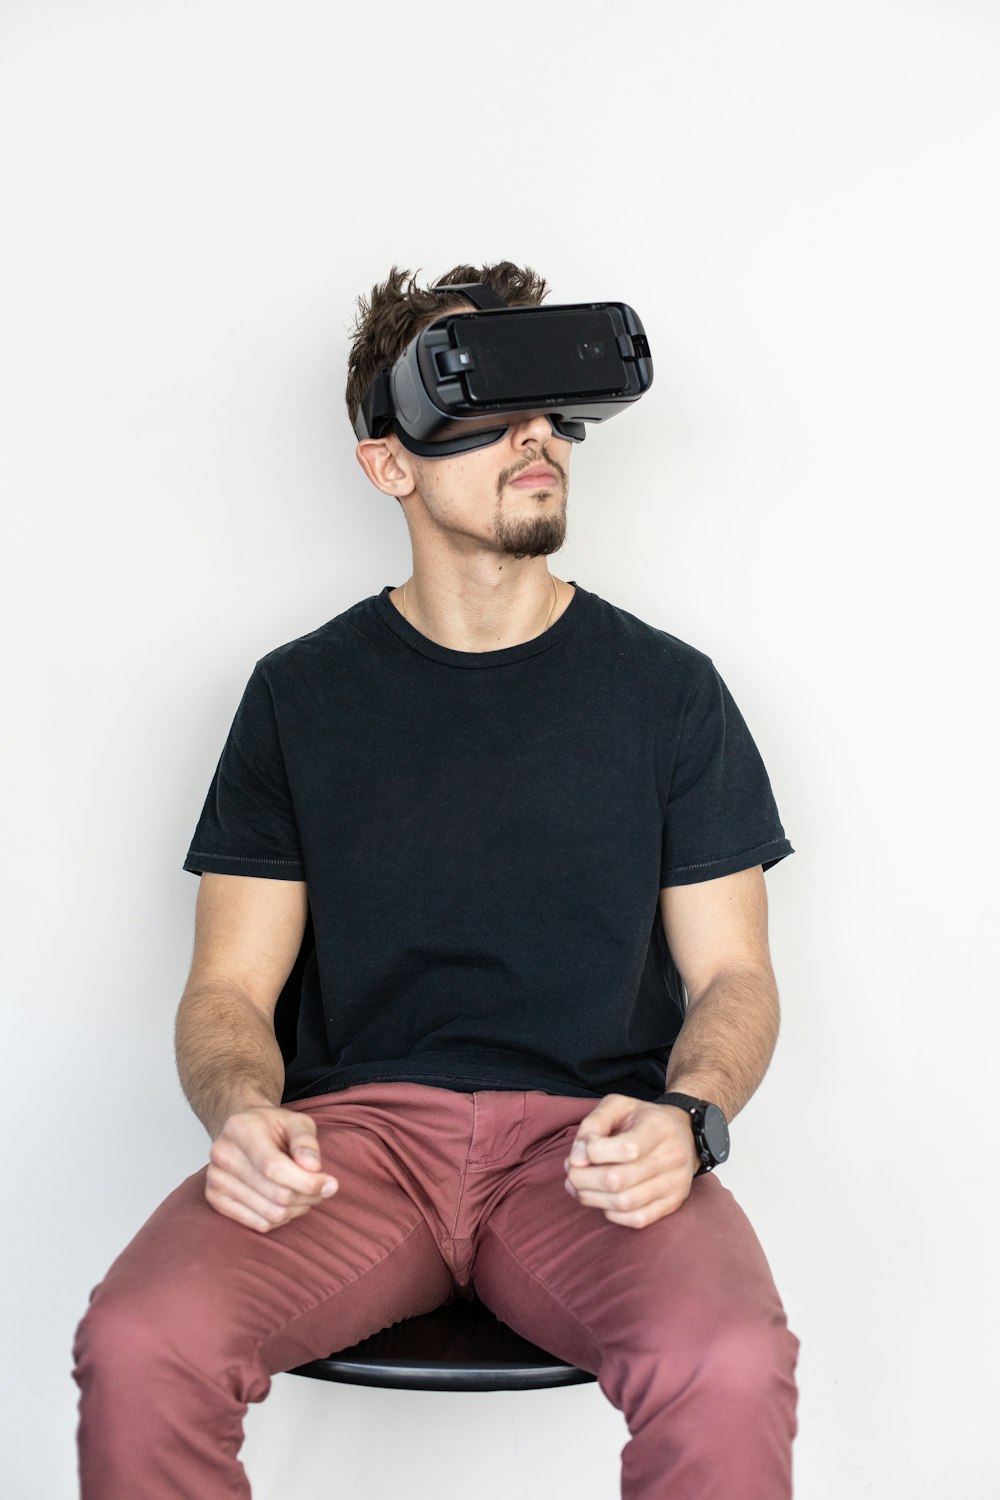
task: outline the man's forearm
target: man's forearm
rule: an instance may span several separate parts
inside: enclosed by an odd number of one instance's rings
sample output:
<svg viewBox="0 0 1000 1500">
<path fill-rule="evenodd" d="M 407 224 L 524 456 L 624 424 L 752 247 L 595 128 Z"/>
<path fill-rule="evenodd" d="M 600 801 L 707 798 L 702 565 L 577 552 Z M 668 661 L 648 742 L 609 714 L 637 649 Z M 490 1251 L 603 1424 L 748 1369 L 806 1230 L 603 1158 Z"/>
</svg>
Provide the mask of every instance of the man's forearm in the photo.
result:
<svg viewBox="0 0 1000 1500">
<path fill-rule="evenodd" d="M 716 1103 L 729 1123 L 750 1099 L 764 1077 L 775 1047 L 780 1023 L 780 1008 L 776 984 L 771 970 L 749 969 L 728 971 L 718 977 L 689 1009 L 670 1054 L 666 1076 L 666 1089 L 689 1094 Z"/>
<path fill-rule="evenodd" d="M 239 988 L 230 985 L 207 983 L 187 988 L 178 1008 L 175 1030 L 176 1061 L 182 1088 L 193 1110 L 214 1139 L 230 1114 L 257 1105 L 279 1105 L 284 1083 L 284 1065 L 271 1021 L 255 1007 Z"/>
</svg>

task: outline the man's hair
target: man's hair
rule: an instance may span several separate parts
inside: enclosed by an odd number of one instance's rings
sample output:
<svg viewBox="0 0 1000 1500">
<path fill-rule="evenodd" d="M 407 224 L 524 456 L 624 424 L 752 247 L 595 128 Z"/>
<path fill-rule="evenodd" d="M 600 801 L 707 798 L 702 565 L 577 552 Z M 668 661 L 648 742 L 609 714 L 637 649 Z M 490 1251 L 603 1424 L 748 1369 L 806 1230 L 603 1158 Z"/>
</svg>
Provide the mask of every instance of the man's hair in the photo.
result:
<svg viewBox="0 0 1000 1500">
<path fill-rule="evenodd" d="M 452 299 L 417 286 L 414 275 L 394 265 L 384 283 L 374 285 L 369 297 L 359 296 L 348 366 L 346 404 L 352 428 L 362 400 L 372 381 L 380 371 L 387 371 L 424 325 L 455 309 L 468 310 L 460 292 Z M 539 305 L 548 292 L 547 283 L 529 267 L 520 268 L 507 260 L 496 264 L 480 266 L 458 265 L 430 285 L 443 286 L 461 283 L 485 283 L 513 306 Z"/>
</svg>

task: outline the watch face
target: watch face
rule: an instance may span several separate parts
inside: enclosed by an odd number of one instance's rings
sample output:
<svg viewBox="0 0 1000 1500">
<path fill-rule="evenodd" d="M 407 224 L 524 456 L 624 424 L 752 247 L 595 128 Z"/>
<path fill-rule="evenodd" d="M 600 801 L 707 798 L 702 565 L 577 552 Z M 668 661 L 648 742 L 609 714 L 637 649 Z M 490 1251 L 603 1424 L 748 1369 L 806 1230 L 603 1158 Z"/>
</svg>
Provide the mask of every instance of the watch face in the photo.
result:
<svg viewBox="0 0 1000 1500">
<path fill-rule="evenodd" d="M 716 1163 L 720 1163 L 728 1157 L 730 1146 L 730 1137 L 728 1127 L 721 1109 L 713 1104 L 708 1104 L 704 1111 L 703 1134 L 707 1145 Z"/>
</svg>

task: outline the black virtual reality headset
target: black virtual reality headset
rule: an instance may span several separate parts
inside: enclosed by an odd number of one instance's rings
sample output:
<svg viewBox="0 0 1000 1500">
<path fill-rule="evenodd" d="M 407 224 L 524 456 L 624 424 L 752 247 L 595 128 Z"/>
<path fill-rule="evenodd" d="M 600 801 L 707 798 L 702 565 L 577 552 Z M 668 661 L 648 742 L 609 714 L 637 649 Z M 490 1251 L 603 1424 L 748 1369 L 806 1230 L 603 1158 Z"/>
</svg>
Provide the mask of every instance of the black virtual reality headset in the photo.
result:
<svg viewBox="0 0 1000 1500">
<path fill-rule="evenodd" d="M 479 311 L 447 314 L 421 329 L 388 371 L 379 372 L 362 400 L 354 425 L 359 441 L 395 432 L 406 449 L 422 457 L 442 457 L 492 444 L 502 438 L 510 426 L 540 413 L 547 416 L 556 435 L 574 442 L 585 440 L 585 422 L 601 422 L 625 410 L 651 387 L 653 370 L 648 341 L 635 310 L 620 301 L 512 308 L 491 288 L 479 282 L 432 287 L 437 294 L 468 299 Z"/>
</svg>

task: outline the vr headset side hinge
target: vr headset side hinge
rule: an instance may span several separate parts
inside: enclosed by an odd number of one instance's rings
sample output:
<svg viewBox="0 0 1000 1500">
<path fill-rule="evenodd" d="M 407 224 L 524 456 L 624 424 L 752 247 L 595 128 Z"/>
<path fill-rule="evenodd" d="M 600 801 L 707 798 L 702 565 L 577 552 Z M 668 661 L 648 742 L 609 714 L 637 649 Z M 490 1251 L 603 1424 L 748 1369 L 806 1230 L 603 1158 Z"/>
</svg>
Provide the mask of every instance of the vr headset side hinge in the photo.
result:
<svg viewBox="0 0 1000 1500">
<path fill-rule="evenodd" d="M 617 336 L 617 342 L 619 353 L 623 359 L 648 359 L 650 355 L 648 338 L 644 334 L 632 333 L 634 334 L 622 333 Z"/>
</svg>

